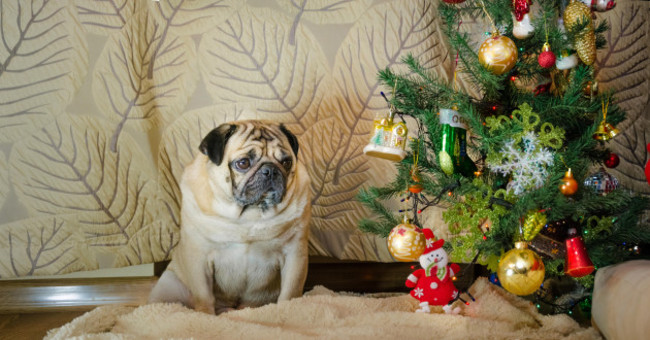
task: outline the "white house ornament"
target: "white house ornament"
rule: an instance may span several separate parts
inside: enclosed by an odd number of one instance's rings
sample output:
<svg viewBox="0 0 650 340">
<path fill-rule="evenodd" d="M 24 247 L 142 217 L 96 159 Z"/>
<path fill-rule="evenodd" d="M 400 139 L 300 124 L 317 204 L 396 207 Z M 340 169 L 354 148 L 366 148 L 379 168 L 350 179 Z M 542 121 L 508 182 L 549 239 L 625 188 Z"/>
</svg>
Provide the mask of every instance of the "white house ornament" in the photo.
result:
<svg viewBox="0 0 650 340">
<path fill-rule="evenodd" d="M 389 114 L 376 117 L 373 123 L 373 131 L 369 143 L 364 147 L 363 151 L 366 155 L 385 159 L 398 162 L 402 160 L 407 154 L 405 150 L 408 132 L 406 125 L 402 122 L 395 123 L 393 120 L 394 114 L 391 107 Z"/>
<path fill-rule="evenodd" d="M 486 39 L 479 48 L 478 57 L 480 64 L 494 74 L 501 75 L 508 72 L 515 66 L 518 56 L 517 48 L 514 42 L 509 38 L 501 35 L 497 33 L 492 33 L 492 36 Z"/>
<path fill-rule="evenodd" d="M 561 55 L 560 56 L 556 58 L 555 65 L 558 70 L 567 70 L 576 67 L 578 64 L 578 58 L 576 54 L 569 54 L 568 51 L 563 51 Z"/>
</svg>

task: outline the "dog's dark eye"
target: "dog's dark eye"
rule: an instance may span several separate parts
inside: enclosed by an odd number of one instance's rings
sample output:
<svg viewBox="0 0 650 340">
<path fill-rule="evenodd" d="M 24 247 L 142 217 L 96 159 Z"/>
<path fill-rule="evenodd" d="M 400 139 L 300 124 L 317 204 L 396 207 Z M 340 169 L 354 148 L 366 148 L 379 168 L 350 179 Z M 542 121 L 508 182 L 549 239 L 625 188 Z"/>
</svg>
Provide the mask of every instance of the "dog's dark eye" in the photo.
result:
<svg viewBox="0 0 650 340">
<path fill-rule="evenodd" d="M 247 158 L 244 158 L 237 160 L 235 163 L 236 168 L 240 170 L 247 170 L 250 166 L 250 160 Z"/>
<path fill-rule="evenodd" d="M 289 170 L 291 168 L 292 164 L 292 160 L 290 159 L 286 159 L 281 162 L 282 166 L 287 170 Z"/>
</svg>

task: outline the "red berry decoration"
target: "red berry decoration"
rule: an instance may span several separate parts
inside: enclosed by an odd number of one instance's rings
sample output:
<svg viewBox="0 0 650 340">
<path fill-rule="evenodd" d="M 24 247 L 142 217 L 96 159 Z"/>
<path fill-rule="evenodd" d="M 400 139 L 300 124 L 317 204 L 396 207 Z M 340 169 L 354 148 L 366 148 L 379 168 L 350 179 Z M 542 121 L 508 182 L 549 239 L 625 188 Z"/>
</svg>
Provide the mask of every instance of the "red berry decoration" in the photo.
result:
<svg viewBox="0 0 650 340">
<path fill-rule="evenodd" d="M 555 65 L 556 57 L 553 52 L 552 52 L 548 43 L 544 43 L 542 50 L 538 57 L 538 61 L 539 65 L 543 68 L 549 68 Z"/>
<path fill-rule="evenodd" d="M 451 4 L 456 4 L 464 2 L 466 0 L 442 0 L 445 2 Z"/>
<path fill-rule="evenodd" d="M 619 165 L 620 161 L 620 159 L 618 155 L 614 153 L 610 153 L 608 157 L 604 162 L 605 166 L 609 168 L 614 168 Z"/>
</svg>

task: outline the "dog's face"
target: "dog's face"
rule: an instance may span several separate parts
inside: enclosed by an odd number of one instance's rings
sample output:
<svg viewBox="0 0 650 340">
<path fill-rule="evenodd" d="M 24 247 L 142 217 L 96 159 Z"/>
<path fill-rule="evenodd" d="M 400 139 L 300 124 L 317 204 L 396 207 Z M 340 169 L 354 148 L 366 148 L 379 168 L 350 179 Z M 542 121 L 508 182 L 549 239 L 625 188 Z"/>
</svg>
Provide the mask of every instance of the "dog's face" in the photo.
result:
<svg viewBox="0 0 650 340">
<path fill-rule="evenodd" d="M 296 137 L 281 124 L 263 121 L 240 121 L 221 125 L 214 129 L 204 137 L 199 147 L 200 151 L 217 167 L 227 167 L 233 198 L 242 207 L 257 206 L 263 210 L 276 205 L 281 202 L 295 169 L 299 145 Z"/>
</svg>

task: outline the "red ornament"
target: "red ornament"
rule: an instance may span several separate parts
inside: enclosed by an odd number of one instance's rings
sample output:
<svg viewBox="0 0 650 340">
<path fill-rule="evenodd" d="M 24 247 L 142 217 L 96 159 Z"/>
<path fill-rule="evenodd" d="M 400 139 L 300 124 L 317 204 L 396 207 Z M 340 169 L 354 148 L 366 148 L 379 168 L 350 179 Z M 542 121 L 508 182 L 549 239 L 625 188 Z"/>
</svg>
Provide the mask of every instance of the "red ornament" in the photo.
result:
<svg viewBox="0 0 650 340">
<path fill-rule="evenodd" d="M 620 159 L 618 155 L 614 153 L 610 153 L 608 157 L 604 162 L 605 166 L 609 168 L 614 168 L 619 165 L 620 161 Z"/>
<path fill-rule="evenodd" d="M 552 52 L 548 43 L 544 43 L 542 50 L 538 57 L 538 61 L 539 65 L 543 68 L 549 68 L 554 66 L 556 61 L 556 57 L 553 52 Z"/>
<path fill-rule="evenodd" d="M 582 277 L 592 273 L 595 267 L 590 259 L 583 241 L 582 237 L 576 235 L 576 230 L 572 228 L 570 231 L 570 237 L 565 241 L 566 249 L 565 273 L 572 277 Z"/>
<path fill-rule="evenodd" d="M 466 0 L 442 0 L 445 2 L 451 4 L 456 4 L 464 2 Z"/>
<path fill-rule="evenodd" d="M 538 96 L 539 94 L 543 94 L 549 92 L 550 88 L 552 84 L 551 82 L 547 82 L 549 83 L 545 83 L 537 85 L 534 90 L 534 96 Z"/>
</svg>

